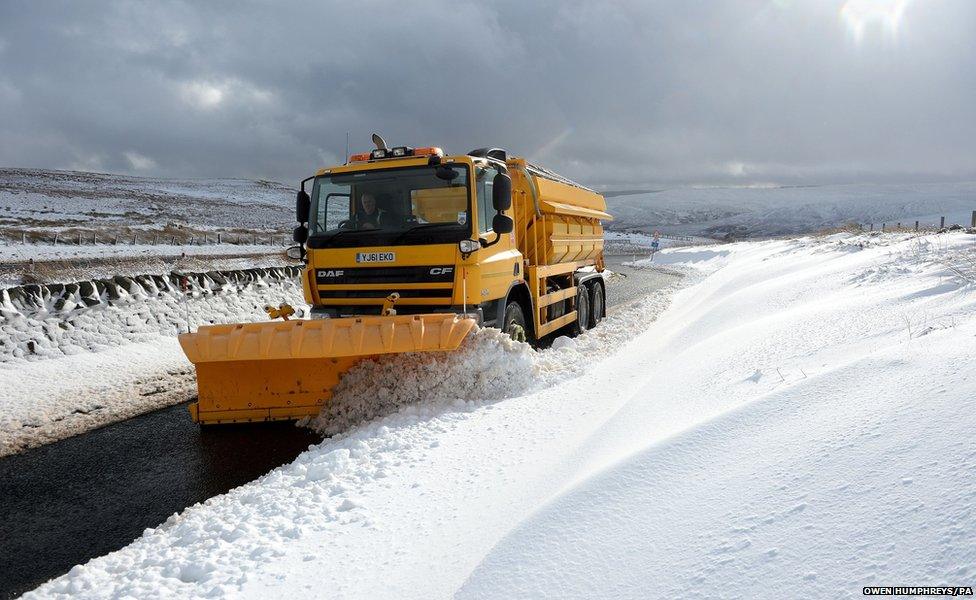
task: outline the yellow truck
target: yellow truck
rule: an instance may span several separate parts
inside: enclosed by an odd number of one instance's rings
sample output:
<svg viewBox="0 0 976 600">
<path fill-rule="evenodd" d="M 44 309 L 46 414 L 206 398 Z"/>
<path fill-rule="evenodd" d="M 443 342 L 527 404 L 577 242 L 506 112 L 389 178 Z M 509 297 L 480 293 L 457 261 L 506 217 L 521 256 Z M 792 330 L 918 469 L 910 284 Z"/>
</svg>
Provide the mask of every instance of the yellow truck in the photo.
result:
<svg viewBox="0 0 976 600">
<path fill-rule="evenodd" d="M 197 332 L 180 335 L 180 344 L 197 371 L 198 401 L 189 408 L 193 419 L 201 424 L 294 419 L 317 415 L 343 373 L 364 358 L 402 352 L 455 350 L 475 324 L 499 328 L 517 340 L 535 343 L 561 333 L 572 335 L 595 326 L 606 315 L 602 221 L 611 220 L 602 195 L 497 148 L 484 148 L 448 157 L 438 147 L 389 147 L 375 135 L 376 150 L 351 156 L 345 165 L 324 168 L 302 182 L 297 198 L 295 241 L 302 245 L 304 293 L 312 318 L 287 321 L 288 306 L 274 313 L 287 320 L 199 327 Z"/>
</svg>

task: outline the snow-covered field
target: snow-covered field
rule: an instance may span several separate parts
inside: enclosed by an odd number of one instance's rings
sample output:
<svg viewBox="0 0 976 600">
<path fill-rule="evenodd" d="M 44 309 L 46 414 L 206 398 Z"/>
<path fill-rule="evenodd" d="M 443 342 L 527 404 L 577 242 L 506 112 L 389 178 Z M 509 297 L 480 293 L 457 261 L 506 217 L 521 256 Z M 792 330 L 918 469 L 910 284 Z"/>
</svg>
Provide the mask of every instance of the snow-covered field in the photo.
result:
<svg viewBox="0 0 976 600">
<path fill-rule="evenodd" d="M 641 228 L 649 231 L 653 229 L 668 233 L 721 237 L 731 233 L 735 238 L 795 235 L 844 226 L 850 223 L 892 227 L 899 223 L 912 228 L 916 219 L 929 228 L 940 225 L 940 217 L 946 216 L 946 224 L 970 225 L 972 212 L 976 209 L 976 182 L 905 184 L 863 184 L 778 187 L 684 187 L 608 197 L 608 210 L 615 218 L 611 229 Z"/>
<path fill-rule="evenodd" d="M 0 169 L 0 229 L 7 226 L 48 231 L 62 231 L 70 227 L 116 231 L 121 229 L 148 230 L 157 229 L 171 223 L 193 227 L 200 230 L 240 228 L 262 230 L 291 228 L 294 207 L 294 189 L 276 182 L 226 179 L 166 179 L 83 172 L 30 169 Z"/>
<path fill-rule="evenodd" d="M 610 318 L 601 328 L 538 353 L 486 330 L 476 333 L 458 353 L 363 363 L 348 376 L 321 428 L 340 420 L 347 429 L 258 480 L 184 511 L 117 552 L 79 566 L 26 597 L 243 597 L 436 598 L 859 597 L 865 585 L 972 585 L 976 576 L 976 376 L 976 236 L 957 233 L 940 235 L 848 235 L 665 250 L 654 260 L 691 274 L 669 303 L 666 291 Z"/>
<path fill-rule="evenodd" d="M 220 179 L 163 179 L 92 173 L 27 169 L 0 169 L 0 286 L 45 282 L 64 282 L 87 278 L 167 272 L 174 269 L 211 270 L 288 265 L 283 253 L 290 242 L 294 216 L 294 190 L 276 182 Z"/>
</svg>

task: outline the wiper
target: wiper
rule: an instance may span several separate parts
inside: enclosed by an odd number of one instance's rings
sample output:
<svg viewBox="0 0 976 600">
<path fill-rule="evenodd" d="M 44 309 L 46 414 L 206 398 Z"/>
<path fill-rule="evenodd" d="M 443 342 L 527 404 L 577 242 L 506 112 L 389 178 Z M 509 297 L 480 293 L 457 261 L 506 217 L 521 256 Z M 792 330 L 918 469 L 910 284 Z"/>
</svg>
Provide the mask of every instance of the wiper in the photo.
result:
<svg viewBox="0 0 976 600">
<path fill-rule="evenodd" d="M 428 223 L 418 224 L 405 230 L 393 240 L 393 245 L 399 242 L 412 232 L 425 229 L 431 229 L 443 227 L 457 227 L 461 224 L 453 222 L 438 222 L 434 223 Z"/>
</svg>

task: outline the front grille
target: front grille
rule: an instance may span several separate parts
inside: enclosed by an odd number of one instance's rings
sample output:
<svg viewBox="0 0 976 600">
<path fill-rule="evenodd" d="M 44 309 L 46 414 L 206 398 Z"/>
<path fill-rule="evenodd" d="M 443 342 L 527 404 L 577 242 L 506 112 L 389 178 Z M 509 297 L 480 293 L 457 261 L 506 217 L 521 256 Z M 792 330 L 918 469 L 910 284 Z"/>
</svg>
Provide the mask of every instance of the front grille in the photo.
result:
<svg viewBox="0 0 976 600">
<path fill-rule="evenodd" d="M 329 268 L 316 268 L 316 280 L 318 284 L 327 285 L 350 284 L 422 283 L 448 283 L 454 281 L 454 265 L 431 265 L 427 266 L 381 267 Z"/>
<path fill-rule="evenodd" d="M 390 289 L 348 290 L 333 290 L 320 288 L 318 291 L 320 298 L 368 298 L 383 299 L 395 292 L 399 293 L 401 298 L 447 298 L 451 297 L 453 293 L 453 289 L 408 289 L 404 290 Z"/>
</svg>

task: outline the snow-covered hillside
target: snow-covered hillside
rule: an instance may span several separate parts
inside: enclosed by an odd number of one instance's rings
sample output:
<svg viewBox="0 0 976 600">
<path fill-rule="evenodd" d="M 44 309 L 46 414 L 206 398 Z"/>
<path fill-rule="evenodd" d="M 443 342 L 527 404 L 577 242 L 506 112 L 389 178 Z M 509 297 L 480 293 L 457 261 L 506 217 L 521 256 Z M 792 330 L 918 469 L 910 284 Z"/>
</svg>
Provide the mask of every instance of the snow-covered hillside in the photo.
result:
<svg viewBox="0 0 976 600">
<path fill-rule="evenodd" d="M 853 223 L 880 228 L 882 224 L 914 227 L 915 220 L 926 226 L 937 226 L 944 215 L 947 219 L 946 224 L 957 223 L 968 226 L 976 206 L 976 182 L 905 184 L 862 184 L 791 187 L 682 187 L 608 197 L 609 210 L 615 217 L 612 229 L 640 228 L 674 233 L 720 237 L 730 233 L 736 238 L 803 234 Z"/>
<path fill-rule="evenodd" d="M 657 320 L 665 295 L 612 317 L 604 327 L 540 353 L 480 331 L 456 355 L 360 364 L 329 413 L 358 424 L 255 482 L 186 510 L 119 551 L 92 561 L 28 594 L 27 598 L 144 596 L 404 598 L 471 598 L 772 597 L 855 598 L 865 585 L 972 585 L 976 560 L 976 376 L 976 236 L 958 233 L 915 238 L 905 235 L 848 235 L 666 250 L 655 259 L 692 274 Z M 379 414 L 362 411 L 372 397 L 385 398 Z"/>
</svg>

